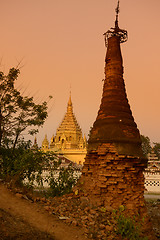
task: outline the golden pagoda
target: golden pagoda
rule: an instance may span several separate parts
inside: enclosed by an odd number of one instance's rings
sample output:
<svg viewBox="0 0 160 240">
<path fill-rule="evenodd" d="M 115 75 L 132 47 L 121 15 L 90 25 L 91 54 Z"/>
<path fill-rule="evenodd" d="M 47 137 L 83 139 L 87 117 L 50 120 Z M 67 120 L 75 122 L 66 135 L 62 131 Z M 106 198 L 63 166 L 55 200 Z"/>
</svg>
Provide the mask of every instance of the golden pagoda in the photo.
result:
<svg viewBox="0 0 160 240">
<path fill-rule="evenodd" d="M 42 143 L 42 148 L 46 150 L 49 149 L 49 143 L 47 137 L 47 135 L 45 135 L 45 137 Z"/>
<path fill-rule="evenodd" d="M 73 107 L 71 98 L 71 94 L 70 94 L 68 103 L 67 108 L 67 110 L 61 123 L 57 129 L 55 137 L 54 135 L 53 135 L 50 142 L 50 147 L 46 135 L 45 138 L 42 143 L 42 150 L 46 152 L 47 151 L 52 151 L 56 153 L 57 154 L 62 154 L 67 158 L 72 161 L 77 163 L 78 164 L 83 164 L 85 156 L 87 151 L 86 149 L 87 141 L 85 136 L 83 137 L 81 128 L 80 127 L 73 112 Z"/>
</svg>

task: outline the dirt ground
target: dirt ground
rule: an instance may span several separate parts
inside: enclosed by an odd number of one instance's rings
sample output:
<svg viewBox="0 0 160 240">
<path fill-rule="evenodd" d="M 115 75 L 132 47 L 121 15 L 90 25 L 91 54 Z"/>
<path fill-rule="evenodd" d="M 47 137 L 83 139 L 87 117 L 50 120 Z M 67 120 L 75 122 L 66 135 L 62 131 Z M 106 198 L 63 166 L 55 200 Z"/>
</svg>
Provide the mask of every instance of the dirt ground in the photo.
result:
<svg viewBox="0 0 160 240">
<path fill-rule="evenodd" d="M 153 228 L 154 231 L 157 238 L 158 239 L 160 239 L 160 199 L 156 200 L 147 200 L 147 206 L 148 212 L 150 216 L 152 222 Z"/>
<path fill-rule="evenodd" d="M 8 189 L 3 183 L 0 183 L 0 240 L 12 240 L 16 239 L 21 240 L 37 240 L 35 239 L 44 240 L 87 240 L 83 232 L 79 227 L 70 225 L 70 226 L 63 222 L 63 220 L 59 220 L 56 216 L 52 215 L 45 211 L 41 205 L 25 199 L 19 194 L 15 194 Z M 160 239 L 160 203 L 159 199 L 154 201 L 147 201 L 147 205 L 149 214 L 150 214 L 153 225 L 154 230 L 158 239 Z"/>
<path fill-rule="evenodd" d="M 35 239 L 41 239 L 54 240 L 55 238 L 51 235 L 44 232 L 38 230 L 30 225 L 26 222 L 19 216 L 12 215 L 8 212 L 2 209 L 0 209 L 0 238 L 1 240 L 14 239 L 22 239 L 26 240 Z"/>
<path fill-rule="evenodd" d="M 64 220 L 59 220 L 56 216 L 50 215 L 39 205 L 31 202 L 27 200 L 20 198 L 20 195 L 13 193 L 8 189 L 0 182 L 0 240 L 8 240 L 8 239 L 12 240 L 16 239 L 21 240 L 34 240 L 38 239 L 41 240 L 46 239 L 51 240 L 85 240 L 87 239 L 84 235 L 82 230 L 75 226 L 69 226 L 62 221 Z"/>
</svg>

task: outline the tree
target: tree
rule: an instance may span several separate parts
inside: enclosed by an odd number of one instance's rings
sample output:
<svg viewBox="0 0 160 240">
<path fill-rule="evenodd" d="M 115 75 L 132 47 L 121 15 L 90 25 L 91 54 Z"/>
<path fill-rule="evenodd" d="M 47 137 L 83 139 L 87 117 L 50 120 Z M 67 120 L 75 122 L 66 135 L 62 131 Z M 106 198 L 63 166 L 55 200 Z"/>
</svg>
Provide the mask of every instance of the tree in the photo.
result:
<svg viewBox="0 0 160 240">
<path fill-rule="evenodd" d="M 142 150 L 144 155 L 147 156 L 147 154 L 151 152 L 152 149 L 149 137 L 147 136 L 141 135 L 142 145 Z"/>
<path fill-rule="evenodd" d="M 21 135 L 27 128 L 29 134 L 33 134 L 37 132 L 39 126 L 42 126 L 48 116 L 47 111 L 47 102 L 45 101 L 41 104 L 35 104 L 32 97 L 23 96 L 15 87 L 15 83 L 20 73 L 19 69 L 15 68 L 10 68 L 8 75 L 4 75 L 4 73 L 0 71 L 0 177 L 6 180 L 11 181 L 14 186 L 27 184 L 30 186 L 34 186 L 34 184 L 43 184 L 46 180 L 49 184 L 51 189 L 51 193 L 62 194 L 71 190 L 77 179 L 73 175 L 74 172 L 72 166 L 65 168 L 61 168 L 61 160 L 55 157 L 54 153 L 51 152 L 47 153 L 42 152 L 37 149 L 32 149 L 30 141 L 25 142 Z M 59 176 L 57 180 L 55 178 L 54 171 L 59 171 Z M 44 177 L 43 174 L 44 170 L 48 170 L 48 176 Z"/>
<path fill-rule="evenodd" d="M 20 70 L 16 68 L 10 68 L 8 75 L 4 75 L 4 73 L 0 71 L 0 147 L 2 146 L 15 149 L 16 146 L 21 135 L 24 130 L 29 129 L 28 132 L 29 134 L 33 134 L 38 131 L 38 127 L 43 125 L 45 120 L 47 117 L 47 102 L 45 101 L 41 104 L 35 104 L 32 97 L 23 96 L 20 91 L 15 88 L 15 83 L 20 73 Z"/>
<path fill-rule="evenodd" d="M 27 184 L 28 185 L 32 187 L 33 187 L 34 184 L 42 185 L 45 179 L 43 179 L 43 171 L 46 167 L 50 172 L 51 164 L 51 163 L 55 165 L 56 165 L 55 159 L 55 155 L 52 153 L 46 153 L 42 152 L 37 149 L 32 150 L 31 147 L 31 142 L 29 141 L 25 141 L 21 140 L 17 145 L 13 153 L 12 149 L 1 148 L 0 169 L 0 177 L 6 181 L 11 183 L 13 187 L 16 186 L 22 186 Z"/>
<path fill-rule="evenodd" d="M 153 149 L 159 160 L 160 158 L 160 143 L 156 143 L 158 142 L 154 143 L 153 142 L 154 146 Z"/>
</svg>

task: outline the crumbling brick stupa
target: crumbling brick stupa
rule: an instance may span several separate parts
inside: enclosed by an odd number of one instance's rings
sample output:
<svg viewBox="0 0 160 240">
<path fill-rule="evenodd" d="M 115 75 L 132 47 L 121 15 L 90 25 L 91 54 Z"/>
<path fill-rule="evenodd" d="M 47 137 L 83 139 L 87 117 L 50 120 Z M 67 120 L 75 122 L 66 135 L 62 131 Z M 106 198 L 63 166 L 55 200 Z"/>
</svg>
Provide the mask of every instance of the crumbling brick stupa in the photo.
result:
<svg viewBox="0 0 160 240">
<path fill-rule="evenodd" d="M 121 205 L 125 205 L 128 209 L 137 210 L 144 205 L 144 199 L 143 195 L 144 191 L 144 181 L 143 172 L 147 162 L 142 153 L 140 134 L 131 112 L 129 104 L 127 99 L 124 81 L 123 78 L 123 69 L 120 45 L 121 37 L 113 32 L 107 40 L 108 47 L 105 62 L 105 78 L 101 103 L 97 118 L 93 125 L 88 143 L 88 151 L 83 169 L 82 178 L 86 181 L 85 188 L 89 193 L 94 195 L 93 199 L 100 202 L 115 208 Z"/>
<path fill-rule="evenodd" d="M 123 62 L 121 52 L 120 44 L 127 41 L 127 31 L 119 28 L 118 24 L 119 2 L 116 11 L 116 16 L 115 27 L 110 29 L 104 34 L 107 51 L 105 61 L 105 76 L 102 99 L 98 115 L 91 130 L 88 145 L 88 149 L 82 172 L 82 175 L 79 181 L 79 191 L 83 192 L 84 196 L 88 197 L 94 206 L 103 206 L 107 209 L 117 209 L 123 205 L 128 215 L 130 216 L 134 216 L 138 214 L 142 218 L 147 217 L 147 212 L 145 208 L 144 193 L 144 179 L 143 172 L 147 165 L 147 160 L 142 153 L 140 133 L 134 120 L 127 97 L 123 75 Z"/>
</svg>

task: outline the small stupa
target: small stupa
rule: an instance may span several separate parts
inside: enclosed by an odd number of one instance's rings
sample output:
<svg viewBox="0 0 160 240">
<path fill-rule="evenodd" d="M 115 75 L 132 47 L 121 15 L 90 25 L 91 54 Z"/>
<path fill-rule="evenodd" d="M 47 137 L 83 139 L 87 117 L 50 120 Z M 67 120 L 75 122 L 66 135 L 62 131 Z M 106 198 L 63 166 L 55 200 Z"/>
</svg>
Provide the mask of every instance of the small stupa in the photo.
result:
<svg viewBox="0 0 160 240">
<path fill-rule="evenodd" d="M 35 136 L 34 140 L 34 144 L 32 145 L 32 149 L 38 149 L 37 138 Z"/>
<path fill-rule="evenodd" d="M 45 134 L 45 137 L 42 143 L 42 149 L 46 149 L 45 150 L 49 149 L 49 142 L 47 138 L 47 134 Z"/>
</svg>

